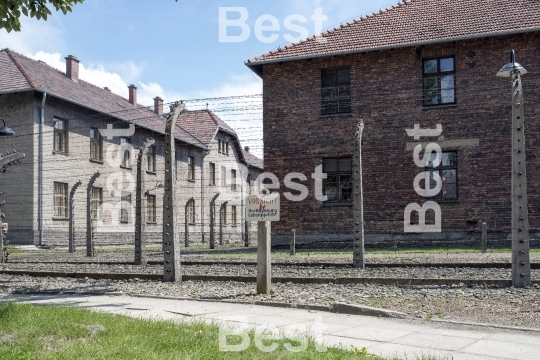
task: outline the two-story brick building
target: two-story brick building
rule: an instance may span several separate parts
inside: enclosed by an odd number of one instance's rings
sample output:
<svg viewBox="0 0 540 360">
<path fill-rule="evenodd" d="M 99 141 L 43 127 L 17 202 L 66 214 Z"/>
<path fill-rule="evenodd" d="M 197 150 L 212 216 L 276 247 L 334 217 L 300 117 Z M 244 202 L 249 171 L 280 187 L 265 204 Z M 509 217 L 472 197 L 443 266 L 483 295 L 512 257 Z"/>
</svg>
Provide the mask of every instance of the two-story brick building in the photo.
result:
<svg viewBox="0 0 540 360">
<path fill-rule="evenodd" d="M 91 203 L 90 217 L 96 219 L 96 244 L 124 244 L 133 242 L 135 197 L 136 160 L 143 143 L 149 138 L 155 138 L 155 143 L 145 155 L 146 164 L 143 186 L 148 207 L 144 209 L 148 242 L 161 242 L 162 189 L 158 185 L 163 181 L 164 165 L 164 150 L 163 135 L 166 118 L 163 111 L 163 100 L 157 96 L 153 107 L 148 108 L 137 104 L 137 88 L 130 84 L 128 100 L 78 78 L 79 60 L 72 56 L 66 57 L 66 72 L 59 71 L 42 62 L 33 60 L 8 49 L 0 50 L 0 117 L 16 132 L 15 136 L 0 140 L 0 153 L 16 150 L 27 154 L 22 163 L 11 167 L 1 176 L 2 199 L 7 202 L 3 211 L 10 225 L 9 238 L 12 243 L 68 246 L 69 216 L 73 216 L 76 242 L 79 246 L 85 242 L 88 216 L 87 201 Z M 180 231 L 184 231 L 185 219 L 193 219 L 195 208 L 184 206 L 192 197 L 200 212 L 206 207 L 202 189 L 209 186 L 202 180 L 204 159 L 214 153 L 206 138 L 207 132 L 201 131 L 195 136 L 177 124 L 175 128 L 178 219 Z M 231 148 L 232 158 L 239 163 L 226 165 L 234 168 L 247 163 L 235 132 L 225 126 L 236 147 Z M 190 241 L 200 241 L 205 222 L 201 221 L 198 226 L 187 230 L 194 233 Z M 242 240 L 243 226 L 227 228 L 232 240 Z M 81 184 L 74 192 L 74 209 L 70 212 L 69 195 L 80 180 Z M 238 187 L 245 188 L 245 180 L 238 176 Z M 89 188 L 90 180 L 97 173 L 101 174 Z M 214 136 L 214 129 L 208 129 L 210 136 Z"/>
<path fill-rule="evenodd" d="M 248 60 L 246 65 L 264 80 L 263 121 L 265 171 L 275 174 L 281 182 L 280 192 L 285 192 L 284 179 L 287 174 L 298 172 L 306 176 L 305 180 L 297 177 L 293 181 L 307 187 L 309 194 L 304 201 L 291 201 L 282 196 L 282 221 L 273 224 L 274 242 L 288 241 L 290 230 L 296 229 L 297 241 L 352 241 L 352 163 L 356 128 L 362 118 L 365 124 L 362 143 L 365 230 L 367 246 L 373 243 L 404 247 L 420 244 L 475 244 L 479 239 L 480 222 L 487 221 L 491 241 L 508 244 L 507 237 L 510 232 L 511 80 L 495 77 L 498 70 L 509 61 L 510 51 L 515 48 L 518 62 L 529 71 L 523 78 L 526 116 L 525 122 L 531 240 L 538 239 L 540 222 L 540 162 L 538 151 L 540 136 L 540 111 L 538 83 L 540 71 L 540 2 L 533 0 L 501 1 L 453 0 L 406 0 L 377 12 L 354 20 L 323 33 Z M 404 209 L 411 203 L 423 204 L 427 200 L 436 201 L 441 207 L 442 233 L 404 233 Z M 442 163 L 435 168 L 431 162 L 420 169 L 413 160 L 413 151 L 419 143 L 425 147 L 427 142 L 436 142 L 442 149 Z M 442 180 L 442 189 L 435 197 L 423 198 L 414 191 L 413 182 L 417 174 L 428 170 L 432 179 L 438 175 Z M 437 124 L 442 125 L 442 133 L 435 137 L 416 139 L 407 135 L 406 129 L 413 129 L 416 123 L 422 128 L 435 129 Z M 316 196 L 316 182 L 311 175 L 319 165 L 326 175 L 320 196 Z"/>
</svg>

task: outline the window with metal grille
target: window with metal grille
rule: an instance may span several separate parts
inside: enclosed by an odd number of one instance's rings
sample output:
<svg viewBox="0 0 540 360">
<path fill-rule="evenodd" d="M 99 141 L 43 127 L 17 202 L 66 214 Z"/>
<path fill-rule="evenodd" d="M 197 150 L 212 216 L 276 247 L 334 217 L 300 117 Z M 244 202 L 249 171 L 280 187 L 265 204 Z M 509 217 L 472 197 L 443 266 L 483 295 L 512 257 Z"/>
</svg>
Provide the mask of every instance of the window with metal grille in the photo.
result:
<svg viewBox="0 0 540 360">
<path fill-rule="evenodd" d="M 237 224 L 237 207 L 233 205 L 232 207 L 231 205 L 231 224 L 234 226 L 238 225 Z"/>
<path fill-rule="evenodd" d="M 453 151 L 451 152 L 442 152 L 442 158 L 439 166 L 435 167 L 433 166 L 437 158 L 437 153 L 432 153 L 430 160 L 426 166 L 426 170 L 430 171 L 430 187 L 435 188 L 436 184 L 433 173 L 437 173 L 440 177 L 442 181 L 442 189 L 433 199 L 440 199 L 457 200 L 458 196 L 457 185 L 457 152 Z"/>
<path fill-rule="evenodd" d="M 195 202 L 193 201 L 191 201 L 188 206 L 187 209 L 188 213 L 187 216 L 188 220 L 188 224 L 194 225 L 195 223 Z"/>
<path fill-rule="evenodd" d="M 209 185 L 214 186 L 216 185 L 216 172 L 215 163 L 209 163 Z"/>
<path fill-rule="evenodd" d="M 156 149 L 155 145 L 153 145 L 148 148 L 146 153 L 147 159 L 147 171 L 150 172 L 156 172 Z"/>
<path fill-rule="evenodd" d="M 67 121 L 58 119 L 54 119 L 54 152 L 67 154 Z"/>
<path fill-rule="evenodd" d="M 423 90 L 424 106 L 430 106 L 444 104 L 452 104 L 456 103 L 455 94 L 455 70 L 454 57 L 447 57 L 443 58 L 423 59 Z"/>
<path fill-rule="evenodd" d="M 351 100 L 350 77 L 350 67 L 341 67 L 343 68 L 322 69 L 322 114 L 351 113 Z"/>
<path fill-rule="evenodd" d="M 351 157 L 346 158 L 339 158 L 323 159 L 323 172 L 327 174 L 327 178 L 323 182 L 323 194 L 327 196 L 327 202 L 331 203 L 333 202 L 337 203 L 352 202 L 352 170 Z"/>
<path fill-rule="evenodd" d="M 102 137 L 98 129 L 92 128 L 90 130 L 90 159 L 92 160 L 99 161 L 103 161 L 103 146 Z"/>
<path fill-rule="evenodd" d="M 101 206 L 103 202 L 103 192 L 102 188 L 92 187 L 91 198 L 91 218 L 94 219 L 100 219 L 101 217 Z"/>
<path fill-rule="evenodd" d="M 129 139 L 125 138 L 120 138 L 121 149 L 124 149 L 122 156 L 122 161 L 121 166 L 127 168 L 131 167 L 131 153 L 129 148 L 127 148 L 125 144 L 129 144 Z"/>
<path fill-rule="evenodd" d="M 194 157 L 190 156 L 188 158 L 188 180 L 195 180 L 195 172 Z"/>
<path fill-rule="evenodd" d="M 68 209 L 68 199 L 67 194 L 68 188 L 68 184 L 58 182 L 54 182 L 54 218 L 67 218 L 68 216 L 67 207 Z"/>
<path fill-rule="evenodd" d="M 147 195 L 147 223 L 152 223 L 152 224 L 157 222 L 156 217 L 156 196 L 154 195 Z"/>
<path fill-rule="evenodd" d="M 131 193 L 122 191 L 121 202 L 121 207 L 120 222 L 123 223 L 129 223 L 130 221 L 131 205 Z"/>
<path fill-rule="evenodd" d="M 236 191 L 237 190 L 236 177 L 236 171 L 235 169 L 231 169 L 231 189 L 232 191 Z"/>
</svg>

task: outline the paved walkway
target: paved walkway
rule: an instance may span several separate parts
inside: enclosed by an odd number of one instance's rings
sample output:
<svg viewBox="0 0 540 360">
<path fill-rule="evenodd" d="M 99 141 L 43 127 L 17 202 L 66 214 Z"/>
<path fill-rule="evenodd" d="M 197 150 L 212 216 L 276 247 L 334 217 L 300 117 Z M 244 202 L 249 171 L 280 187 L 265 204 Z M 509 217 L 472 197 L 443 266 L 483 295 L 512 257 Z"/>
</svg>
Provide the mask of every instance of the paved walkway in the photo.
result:
<svg viewBox="0 0 540 360">
<path fill-rule="evenodd" d="M 294 329 L 302 331 L 306 330 L 329 346 L 366 347 L 368 352 L 386 356 L 407 355 L 409 360 L 416 355 L 436 355 L 456 360 L 518 359 L 523 360 L 540 359 L 540 333 L 514 331 L 492 328 L 468 327 L 422 321 L 416 321 L 349 315 L 317 311 L 215 302 L 203 302 L 188 300 L 176 300 L 119 296 L 28 295 L 18 295 L 8 296 L 0 294 L 0 301 L 8 299 L 43 304 L 59 304 L 84 307 L 120 314 L 138 317 L 166 319 L 201 319 L 207 321 L 217 321 L 224 328 L 233 328 L 265 326 L 275 327 L 284 331 Z"/>
</svg>

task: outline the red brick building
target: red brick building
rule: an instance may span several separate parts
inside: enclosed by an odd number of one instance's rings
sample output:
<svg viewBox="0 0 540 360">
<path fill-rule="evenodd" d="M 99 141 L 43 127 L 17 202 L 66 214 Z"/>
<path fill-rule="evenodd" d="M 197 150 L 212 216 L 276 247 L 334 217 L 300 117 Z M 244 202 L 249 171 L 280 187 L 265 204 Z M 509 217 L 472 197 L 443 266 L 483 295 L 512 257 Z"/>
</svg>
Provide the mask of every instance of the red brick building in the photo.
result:
<svg viewBox="0 0 540 360">
<path fill-rule="evenodd" d="M 515 48 L 518 62 L 529 71 L 523 77 L 531 244 L 538 243 L 540 220 L 540 113 L 538 84 L 540 79 L 540 2 L 533 0 L 502 1 L 498 0 L 405 0 L 389 8 L 344 24 L 322 34 L 275 50 L 249 60 L 246 65 L 264 80 L 264 169 L 280 178 L 280 193 L 288 191 L 284 185 L 284 177 L 291 172 L 303 173 L 308 180 L 292 180 L 308 187 L 310 193 L 304 201 L 294 202 L 282 197 L 282 221 L 272 224 L 275 242 L 286 241 L 294 227 L 299 242 L 335 240 L 348 242 L 352 240 L 351 164 L 354 148 L 354 136 L 359 120 L 365 121 L 362 150 L 366 245 L 377 243 L 392 246 L 477 244 L 481 223 L 487 221 L 490 241 L 507 244 L 510 231 L 511 87 L 509 79 L 496 77 L 497 71 L 509 61 L 510 51 Z M 438 233 L 404 233 L 404 210 L 409 203 L 422 203 L 435 200 L 441 207 L 442 232 Z M 443 151 L 441 166 L 420 168 L 413 162 L 413 150 L 419 143 L 436 142 Z M 431 199 L 419 196 L 413 187 L 413 179 L 424 170 L 442 177 L 442 190 Z M 415 140 L 405 132 L 416 124 L 423 128 L 434 128 L 441 123 L 442 134 Z M 327 175 L 322 187 L 328 201 L 318 201 L 315 196 L 315 183 L 311 175 L 320 164 Z"/>
</svg>

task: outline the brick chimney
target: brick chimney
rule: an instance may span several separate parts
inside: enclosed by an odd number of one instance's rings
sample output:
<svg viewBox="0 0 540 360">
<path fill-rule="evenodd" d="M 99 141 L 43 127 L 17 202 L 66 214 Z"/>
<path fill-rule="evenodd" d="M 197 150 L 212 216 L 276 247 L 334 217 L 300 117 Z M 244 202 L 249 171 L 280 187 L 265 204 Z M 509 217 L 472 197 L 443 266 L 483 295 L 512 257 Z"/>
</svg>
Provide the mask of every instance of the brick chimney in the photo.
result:
<svg viewBox="0 0 540 360">
<path fill-rule="evenodd" d="M 163 99 L 158 96 L 154 98 L 154 112 L 159 115 L 163 115 Z"/>
<path fill-rule="evenodd" d="M 67 55 L 69 56 L 65 57 L 66 63 L 66 76 L 73 80 L 73 81 L 78 82 L 79 76 L 79 61 L 76 57 L 72 55 Z"/>
<path fill-rule="evenodd" d="M 250 152 L 250 148 L 247 146 L 246 145 L 244 149 L 246 153 L 249 153 Z"/>
<path fill-rule="evenodd" d="M 132 84 L 128 86 L 129 92 L 129 102 L 134 105 L 138 104 L 137 103 L 137 87 L 134 85 Z"/>
</svg>

